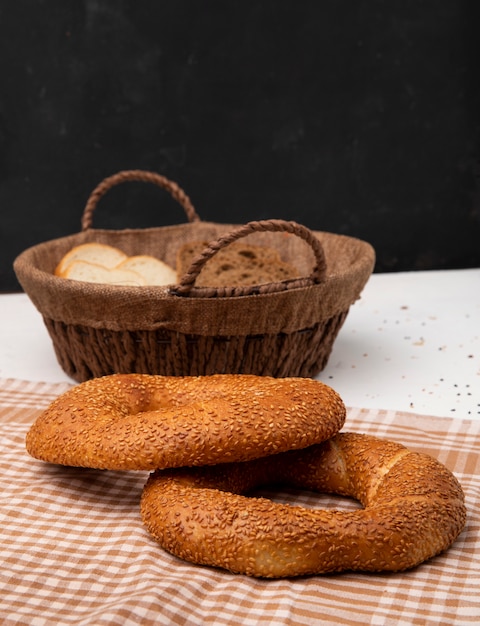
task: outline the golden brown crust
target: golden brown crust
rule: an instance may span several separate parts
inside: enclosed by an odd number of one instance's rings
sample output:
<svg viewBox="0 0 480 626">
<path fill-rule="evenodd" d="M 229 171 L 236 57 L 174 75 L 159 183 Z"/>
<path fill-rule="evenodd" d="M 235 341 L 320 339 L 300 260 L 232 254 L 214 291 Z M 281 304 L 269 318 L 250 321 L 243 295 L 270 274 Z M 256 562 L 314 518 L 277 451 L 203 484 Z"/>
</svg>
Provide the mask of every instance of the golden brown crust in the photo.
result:
<svg viewBox="0 0 480 626">
<path fill-rule="evenodd" d="M 198 377 L 174 377 L 133 374 L 125 374 L 93 379 L 71 389 L 58 398 L 41 414 L 28 433 L 26 443 L 28 452 L 36 458 L 58 464 L 105 469 L 119 469 L 150 470 L 160 468 L 244 461 L 292 449 L 299 449 L 327 439 L 339 431 L 345 421 L 345 407 L 337 393 L 319 381 L 301 378 L 276 378 L 248 375 L 217 375 Z"/>
<path fill-rule="evenodd" d="M 355 570 L 376 572 L 404 570 L 415 566 L 449 547 L 463 529 L 466 516 L 462 489 L 450 471 L 430 456 L 410 451 L 401 445 L 362 434 L 340 433 L 329 441 L 302 450 L 284 453 L 244 463 L 231 463 L 218 466 L 158 471 L 151 475 L 142 493 L 141 514 L 148 530 L 165 549 L 185 560 L 258 577 L 272 578 Z M 243 495 L 252 489 L 279 481 L 298 487 L 350 496 L 359 500 L 364 508 L 356 510 L 320 510 L 275 503 L 265 498 L 254 498 Z"/>
</svg>

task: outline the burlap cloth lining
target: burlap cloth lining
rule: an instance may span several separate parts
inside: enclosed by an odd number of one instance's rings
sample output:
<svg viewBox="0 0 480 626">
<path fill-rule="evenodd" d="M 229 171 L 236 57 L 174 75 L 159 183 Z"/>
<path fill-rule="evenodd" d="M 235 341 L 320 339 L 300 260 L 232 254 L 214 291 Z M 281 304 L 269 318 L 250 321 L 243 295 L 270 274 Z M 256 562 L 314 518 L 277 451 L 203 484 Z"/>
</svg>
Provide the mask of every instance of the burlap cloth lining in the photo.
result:
<svg viewBox="0 0 480 626">
<path fill-rule="evenodd" d="M 368 244 L 350 237 L 319 232 L 315 233 L 323 244 L 328 264 L 327 279 L 322 283 L 294 290 L 295 295 L 288 291 L 252 295 L 234 298 L 208 298 L 172 297 L 167 287 L 116 287 L 59 279 L 51 274 L 61 257 L 74 246 L 91 240 L 116 246 L 128 254 L 153 254 L 175 268 L 177 250 L 184 243 L 197 240 L 212 240 L 235 229 L 238 225 L 222 225 L 206 222 L 185 224 L 139 230 L 129 229 L 118 231 L 93 229 L 36 246 L 24 252 L 17 260 L 15 266 L 23 287 L 43 316 L 69 324 L 76 324 L 113 330 L 157 329 L 166 328 L 176 332 L 211 335 L 242 335 L 283 332 L 287 333 L 312 326 L 320 319 L 326 319 L 343 311 L 354 303 L 373 269 L 374 253 Z M 245 238 L 245 242 L 257 245 L 266 245 L 280 249 L 284 260 L 294 263 L 302 275 L 308 275 L 312 269 L 313 257 L 304 241 L 290 234 L 266 233 L 255 233 Z"/>
</svg>

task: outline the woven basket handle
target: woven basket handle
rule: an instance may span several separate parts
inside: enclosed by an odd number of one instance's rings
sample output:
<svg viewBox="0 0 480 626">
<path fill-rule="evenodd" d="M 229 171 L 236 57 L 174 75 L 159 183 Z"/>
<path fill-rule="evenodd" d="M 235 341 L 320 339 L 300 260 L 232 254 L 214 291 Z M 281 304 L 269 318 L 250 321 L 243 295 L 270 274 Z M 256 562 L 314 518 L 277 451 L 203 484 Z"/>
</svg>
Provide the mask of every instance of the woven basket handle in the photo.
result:
<svg viewBox="0 0 480 626">
<path fill-rule="evenodd" d="M 326 270 L 326 260 L 323 246 L 317 237 L 307 228 L 295 222 L 271 219 L 273 220 L 252 221 L 210 243 L 192 262 L 191 266 L 181 279 L 178 285 L 172 288 L 171 294 L 184 296 L 191 295 L 207 297 L 248 295 L 274 292 L 317 284 L 325 280 Z M 310 276 L 301 278 L 269 283 L 260 285 L 232 287 L 195 287 L 195 281 L 206 262 L 220 250 L 235 241 L 252 233 L 262 231 L 271 231 L 286 232 L 298 236 L 311 246 L 315 257 L 315 266 Z"/>
<path fill-rule="evenodd" d="M 125 170 L 106 178 L 101 182 L 97 186 L 92 192 L 85 206 L 81 222 L 82 230 L 84 231 L 92 227 L 93 214 L 100 199 L 103 196 L 113 187 L 119 184 L 130 181 L 152 183 L 169 192 L 174 199 L 183 207 L 187 216 L 189 222 L 201 221 L 189 198 L 181 188 L 174 182 L 159 174 L 152 172 L 140 170 Z"/>
</svg>

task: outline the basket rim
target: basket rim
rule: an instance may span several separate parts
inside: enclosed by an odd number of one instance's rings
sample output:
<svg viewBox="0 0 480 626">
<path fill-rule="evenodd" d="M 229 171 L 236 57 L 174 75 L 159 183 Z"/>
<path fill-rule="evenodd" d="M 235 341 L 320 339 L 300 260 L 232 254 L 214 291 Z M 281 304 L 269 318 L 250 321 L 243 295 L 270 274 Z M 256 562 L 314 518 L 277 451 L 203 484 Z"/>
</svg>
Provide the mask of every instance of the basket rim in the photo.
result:
<svg viewBox="0 0 480 626">
<path fill-rule="evenodd" d="M 369 243 L 355 237 L 323 231 L 311 231 L 316 235 L 356 245 L 358 253 L 347 271 L 335 273 L 328 272 L 323 282 L 280 292 L 207 298 L 193 295 L 188 297 L 173 295 L 169 286 L 151 286 L 123 287 L 80 282 L 58 277 L 38 267 L 38 258 L 41 253 L 60 243 L 71 244 L 95 240 L 96 236 L 122 236 L 126 234 L 151 234 L 180 227 L 174 224 L 169 226 L 122 230 L 92 229 L 39 243 L 28 248 L 18 255 L 14 262 L 14 269 L 21 286 L 43 317 L 62 322 L 112 330 L 145 330 L 163 328 L 185 333 L 212 335 L 208 320 L 219 319 L 213 334 L 237 335 L 238 316 L 251 317 L 251 327 L 248 334 L 291 332 L 311 327 L 321 319 L 327 319 L 349 308 L 358 298 L 374 268 L 375 252 Z M 202 225 L 226 228 L 239 226 L 200 221 Z M 293 302 L 296 314 L 292 320 L 284 311 L 292 309 Z M 82 311 L 82 302 L 88 299 L 89 312 Z M 179 225 L 188 228 L 193 224 Z M 139 310 L 142 318 L 139 322 Z"/>
</svg>

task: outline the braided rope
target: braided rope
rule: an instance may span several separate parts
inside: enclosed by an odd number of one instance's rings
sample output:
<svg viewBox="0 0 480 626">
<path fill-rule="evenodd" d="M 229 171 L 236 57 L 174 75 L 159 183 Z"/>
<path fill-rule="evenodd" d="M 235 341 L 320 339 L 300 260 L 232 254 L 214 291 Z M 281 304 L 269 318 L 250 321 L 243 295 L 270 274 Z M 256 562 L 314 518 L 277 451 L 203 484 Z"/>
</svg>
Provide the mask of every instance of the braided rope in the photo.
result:
<svg viewBox="0 0 480 626">
<path fill-rule="evenodd" d="M 99 201 L 111 188 L 119 184 L 130 181 L 152 183 L 167 191 L 184 209 L 189 222 L 199 221 L 200 219 L 188 196 L 176 183 L 157 173 L 140 170 L 125 170 L 106 178 L 97 185 L 90 195 L 84 209 L 81 222 L 82 230 L 84 231 L 92 227 L 93 215 Z"/>
<path fill-rule="evenodd" d="M 322 244 L 319 240 L 308 228 L 295 222 L 275 219 L 270 220 L 252 221 L 210 243 L 192 262 L 191 266 L 182 278 L 178 285 L 171 289 L 171 294 L 183 296 L 192 295 L 205 297 L 250 295 L 277 292 L 283 290 L 303 287 L 322 282 L 325 278 L 326 272 L 326 259 Z M 282 232 L 293 234 L 303 239 L 312 248 L 315 258 L 315 266 L 310 276 L 301 278 L 250 286 L 224 287 L 195 287 L 195 282 L 204 264 L 219 251 L 235 241 L 252 233 L 261 231 Z"/>
</svg>

